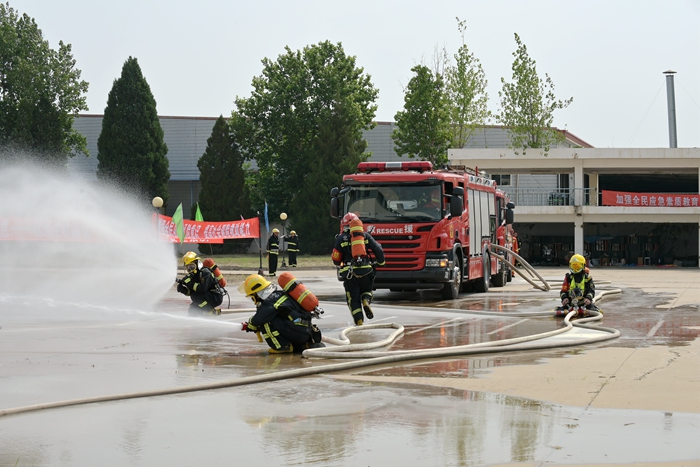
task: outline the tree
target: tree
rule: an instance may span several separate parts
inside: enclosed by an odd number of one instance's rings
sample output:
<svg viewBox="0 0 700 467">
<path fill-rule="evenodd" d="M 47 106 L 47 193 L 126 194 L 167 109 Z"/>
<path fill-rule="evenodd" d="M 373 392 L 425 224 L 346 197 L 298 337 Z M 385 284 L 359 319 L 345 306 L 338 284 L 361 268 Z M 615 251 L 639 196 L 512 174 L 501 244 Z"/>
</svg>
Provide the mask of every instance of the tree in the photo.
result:
<svg viewBox="0 0 700 467">
<path fill-rule="evenodd" d="M 251 194 L 257 206 L 262 206 L 262 200 L 268 200 L 270 212 L 277 213 L 284 211 L 290 213 L 290 218 L 299 219 L 307 209 L 297 212 L 291 209 L 294 199 L 301 192 L 307 178 L 317 163 L 314 142 L 320 131 L 320 122 L 328 121 L 339 105 L 345 107 L 347 132 L 361 139 L 361 130 L 372 128 L 376 107 L 377 91 L 362 68 L 357 68 L 355 57 L 346 55 L 340 43 L 336 44 L 325 41 L 294 52 L 285 46 L 285 53 L 274 62 L 266 58 L 262 61 L 264 68 L 261 76 L 255 77 L 252 82 L 253 92 L 249 98 L 236 98 L 235 104 L 237 108 L 232 114 L 231 125 L 242 153 L 247 160 L 256 160 L 259 171 L 252 176 L 255 189 Z M 327 197 L 310 200 L 315 205 L 326 205 L 327 217 Z M 343 174 L 335 174 L 338 179 Z"/>
<path fill-rule="evenodd" d="M 464 38 L 467 24 L 457 18 L 458 26 L 462 39 L 462 45 L 454 56 L 455 64 L 448 64 L 445 69 L 446 89 L 449 115 L 452 131 L 451 148 L 461 148 L 465 147 L 477 129 L 483 127 L 490 117 L 490 112 L 487 107 L 488 101 L 488 94 L 486 90 L 488 82 L 480 62 L 468 48 Z"/>
<path fill-rule="evenodd" d="M 65 164 L 67 158 L 79 153 L 88 155 L 86 139 L 72 128 L 73 120 L 79 111 L 88 109 L 85 95 L 88 89 L 88 83 L 80 79 L 81 71 L 75 67 L 70 45 L 59 41 L 58 50 L 51 49 L 34 20 L 25 14 L 21 16 L 7 4 L 0 3 L 0 146 L 29 150 L 46 160 Z"/>
<path fill-rule="evenodd" d="M 207 141 L 207 146 L 205 151 L 198 161 L 197 165 L 200 171 L 201 190 L 199 194 L 199 203 L 202 215 L 206 221 L 230 221 L 253 216 L 251 209 L 248 189 L 245 183 L 245 175 L 243 167 L 243 160 L 225 119 L 221 115 L 217 120 Z M 234 252 L 243 245 L 247 246 L 251 241 L 226 240 L 224 245 L 213 245 L 211 250 L 220 253 L 227 253 Z M 194 219 L 196 206 L 193 206 L 192 219 Z"/>
<path fill-rule="evenodd" d="M 110 180 L 134 190 L 149 200 L 156 196 L 160 196 L 166 205 L 169 197 L 167 185 L 170 177 L 167 149 L 157 113 L 155 100 L 148 84 L 142 73 L 136 58 L 129 57 L 123 65 L 121 77 L 115 80 L 112 88 L 109 93 L 107 105 L 105 109 L 101 133 L 98 139 L 98 178 Z"/>
<path fill-rule="evenodd" d="M 502 89 L 499 93 L 501 101 L 501 110 L 497 117 L 498 121 L 507 127 L 511 142 L 509 147 L 516 150 L 532 148 L 543 148 L 545 156 L 549 149 L 550 145 L 563 140 L 563 135 L 552 127 L 554 110 L 566 108 L 573 101 L 573 97 L 564 101 L 555 99 L 554 91 L 554 85 L 549 75 L 545 73 L 545 81 L 540 80 L 536 70 L 536 63 L 528 54 L 527 49 L 516 32 L 515 39 L 518 46 L 513 55 L 515 59 L 512 65 L 512 83 L 508 83 L 501 77 Z"/>
<path fill-rule="evenodd" d="M 366 153 L 367 142 L 362 139 L 361 131 L 348 124 L 349 113 L 346 107 L 341 104 L 335 109 L 328 119 L 318 121 L 319 133 L 314 139 L 313 150 L 315 162 L 304 181 L 301 191 L 294 199 L 292 207 L 298 218 L 291 218 L 292 225 L 302 236 L 302 248 L 305 253 L 318 254 L 330 253 L 333 245 L 333 240 L 339 229 L 338 220 L 329 216 L 330 189 L 339 185 L 340 179 L 338 174 L 346 174 L 354 172 L 358 163 L 366 161 L 370 153 Z"/>
<path fill-rule="evenodd" d="M 395 151 L 400 156 L 407 154 L 411 158 L 417 157 L 422 160 L 430 161 L 435 165 L 441 165 L 448 162 L 447 150 L 450 146 L 451 132 L 447 100 L 443 78 L 439 73 L 435 74 L 427 67 L 423 65 L 418 65 L 413 67 L 411 71 L 415 73 L 409 82 L 405 90 L 404 103 L 404 110 L 396 113 L 395 118 L 397 127 L 393 132 L 392 137 L 396 145 Z"/>
</svg>

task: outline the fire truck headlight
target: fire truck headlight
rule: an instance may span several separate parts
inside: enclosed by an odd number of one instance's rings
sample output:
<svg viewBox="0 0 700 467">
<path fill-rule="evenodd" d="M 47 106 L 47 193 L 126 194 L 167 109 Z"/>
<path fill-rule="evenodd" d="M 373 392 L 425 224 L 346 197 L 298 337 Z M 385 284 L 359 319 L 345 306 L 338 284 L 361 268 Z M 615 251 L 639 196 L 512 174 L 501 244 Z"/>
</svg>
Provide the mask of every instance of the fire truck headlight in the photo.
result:
<svg viewBox="0 0 700 467">
<path fill-rule="evenodd" d="M 427 267 L 444 268 L 448 267 L 449 263 L 449 262 L 447 258 L 427 258 L 426 261 L 425 266 Z"/>
</svg>

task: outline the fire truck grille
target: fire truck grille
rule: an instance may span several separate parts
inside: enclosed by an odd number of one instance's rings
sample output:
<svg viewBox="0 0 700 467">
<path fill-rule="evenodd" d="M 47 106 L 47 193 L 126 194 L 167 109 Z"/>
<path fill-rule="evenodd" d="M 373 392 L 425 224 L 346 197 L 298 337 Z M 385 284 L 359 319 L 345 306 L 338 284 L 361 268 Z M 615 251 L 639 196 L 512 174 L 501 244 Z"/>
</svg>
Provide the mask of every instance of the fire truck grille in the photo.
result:
<svg viewBox="0 0 700 467">
<path fill-rule="evenodd" d="M 390 269 L 407 270 L 417 270 L 422 268 L 422 258 L 418 256 L 408 255 L 403 255 L 401 256 L 387 256 L 385 259 L 386 264 L 380 269 L 392 270 Z"/>
</svg>

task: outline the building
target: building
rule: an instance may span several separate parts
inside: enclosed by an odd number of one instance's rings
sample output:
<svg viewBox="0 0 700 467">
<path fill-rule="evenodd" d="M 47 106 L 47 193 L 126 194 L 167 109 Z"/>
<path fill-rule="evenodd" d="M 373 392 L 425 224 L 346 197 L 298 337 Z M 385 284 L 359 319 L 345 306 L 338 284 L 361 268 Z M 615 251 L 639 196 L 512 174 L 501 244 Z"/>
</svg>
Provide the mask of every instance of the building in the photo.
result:
<svg viewBox="0 0 700 467">
<path fill-rule="evenodd" d="M 449 157 L 452 164 L 478 167 L 502 181 L 500 187 L 509 194 L 516 205 L 515 229 L 519 235 L 523 257 L 536 264 L 564 264 L 571 254 L 585 252 L 591 259 L 593 265 L 630 265 L 672 264 L 678 266 L 698 266 L 700 215 L 700 148 L 668 149 L 637 149 L 555 148 L 545 157 L 538 149 L 517 155 L 510 149 L 449 149 Z M 618 197 L 611 202 L 610 195 Z"/>
</svg>

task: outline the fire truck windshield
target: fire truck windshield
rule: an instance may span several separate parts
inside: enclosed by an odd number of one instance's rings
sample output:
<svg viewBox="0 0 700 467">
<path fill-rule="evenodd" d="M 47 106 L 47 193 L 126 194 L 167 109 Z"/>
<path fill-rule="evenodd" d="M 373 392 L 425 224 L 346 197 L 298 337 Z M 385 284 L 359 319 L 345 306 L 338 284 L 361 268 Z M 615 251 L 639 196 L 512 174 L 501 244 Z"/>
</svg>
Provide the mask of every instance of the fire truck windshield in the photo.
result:
<svg viewBox="0 0 700 467">
<path fill-rule="evenodd" d="M 395 185 L 387 185 L 373 184 L 369 185 L 352 186 L 350 190 L 345 197 L 345 212 L 352 212 L 356 214 L 365 222 L 429 222 L 441 220 L 444 214 L 442 189 L 441 185 L 411 185 L 407 184 Z"/>
</svg>

